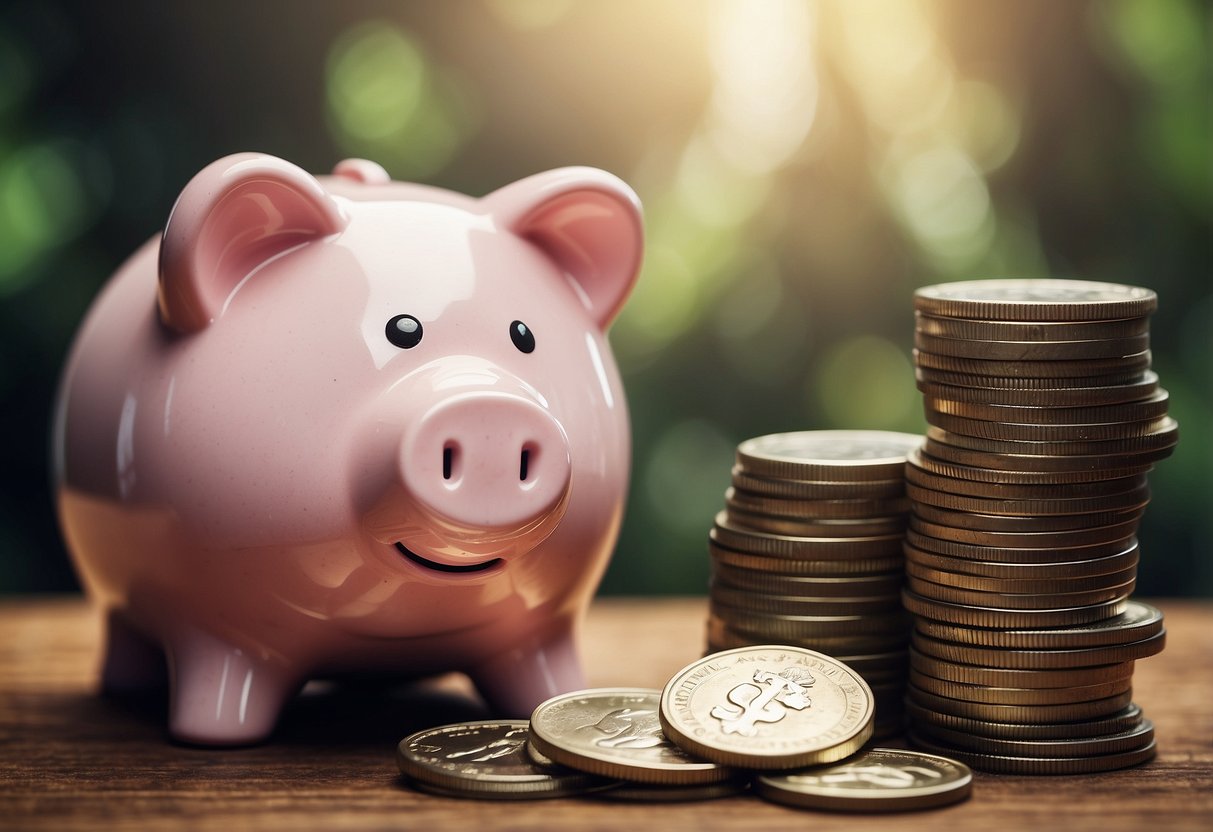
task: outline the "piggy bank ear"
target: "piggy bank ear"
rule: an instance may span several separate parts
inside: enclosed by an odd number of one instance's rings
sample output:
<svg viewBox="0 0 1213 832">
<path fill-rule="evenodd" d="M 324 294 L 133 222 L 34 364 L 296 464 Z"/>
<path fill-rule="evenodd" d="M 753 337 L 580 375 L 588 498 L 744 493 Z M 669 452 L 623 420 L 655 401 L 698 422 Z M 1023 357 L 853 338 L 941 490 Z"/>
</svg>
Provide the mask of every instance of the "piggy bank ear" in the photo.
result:
<svg viewBox="0 0 1213 832">
<path fill-rule="evenodd" d="M 563 271 L 594 319 L 605 329 L 616 315 L 637 279 L 643 250 L 643 228 L 639 201 L 632 189 L 612 174 L 592 168 L 561 168 L 518 181 L 487 196 L 485 201 L 496 222 L 540 247 Z"/>
<path fill-rule="evenodd" d="M 271 258 L 299 244 L 343 230 L 348 221 L 337 202 L 325 192 L 317 180 L 293 164 L 269 155 L 246 153 L 226 157 L 207 166 L 186 185 L 170 214 L 160 247 L 158 301 L 163 323 L 181 334 L 201 330 L 221 313 L 229 295 L 248 274 Z"/>
</svg>

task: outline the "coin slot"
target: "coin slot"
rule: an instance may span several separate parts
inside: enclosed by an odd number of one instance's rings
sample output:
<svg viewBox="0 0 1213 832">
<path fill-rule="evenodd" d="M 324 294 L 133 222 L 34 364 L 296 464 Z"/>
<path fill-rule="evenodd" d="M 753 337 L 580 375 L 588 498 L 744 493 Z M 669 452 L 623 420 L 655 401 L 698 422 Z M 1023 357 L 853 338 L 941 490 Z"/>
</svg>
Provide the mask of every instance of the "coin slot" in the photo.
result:
<svg viewBox="0 0 1213 832">
<path fill-rule="evenodd" d="M 520 454 L 519 477 L 520 482 L 527 482 L 530 473 L 531 457 L 532 453 L 535 449 L 529 445 L 525 445 L 522 449 Z"/>
<path fill-rule="evenodd" d="M 459 449 L 457 444 L 453 442 L 447 442 L 443 448 L 443 479 L 449 482 L 458 478 Z"/>
</svg>

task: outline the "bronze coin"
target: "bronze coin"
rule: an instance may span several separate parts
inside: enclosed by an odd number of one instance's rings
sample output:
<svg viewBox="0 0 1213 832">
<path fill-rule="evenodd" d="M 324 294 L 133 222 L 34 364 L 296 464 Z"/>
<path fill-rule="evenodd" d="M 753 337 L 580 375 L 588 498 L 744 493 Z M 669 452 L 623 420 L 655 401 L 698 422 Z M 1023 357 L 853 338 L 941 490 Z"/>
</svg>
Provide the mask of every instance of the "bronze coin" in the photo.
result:
<svg viewBox="0 0 1213 832">
<path fill-rule="evenodd" d="M 1013 594 L 1042 593 L 1065 593 L 1103 590 L 1132 581 L 1137 575 L 1136 564 L 1122 570 L 1105 574 L 1080 575 L 1073 577 L 1016 578 L 974 576 L 968 573 L 945 571 L 923 566 L 908 557 L 906 565 L 907 575 L 917 579 L 958 589 Z"/>
<path fill-rule="evenodd" d="M 949 449 L 952 455 L 968 455 L 965 463 L 950 461 L 922 452 L 917 455 L 917 464 L 930 473 L 957 479 L 999 484 L 1042 486 L 1053 486 L 1107 480 L 1114 480 L 1145 474 L 1152 468 L 1152 464 L 1136 464 L 1124 470 L 1110 470 L 1098 467 L 1087 470 L 1079 467 L 1089 458 L 1082 457 L 1063 460 L 1062 464 L 1074 466 L 1072 470 L 1019 470 L 986 466 L 974 456 L 977 452 Z M 1006 465 L 1009 461 L 1015 464 L 1021 464 L 1010 457 L 995 455 L 984 455 Z"/>
<path fill-rule="evenodd" d="M 1064 650 L 1126 645 L 1153 637 L 1163 631 L 1163 614 L 1157 608 L 1134 599 L 1127 602 L 1121 612 L 1110 617 L 1091 619 L 1087 622 L 1070 624 L 1038 623 L 1021 626 L 1011 623 L 990 625 L 991 629 L 979 629 L 980 625 L 923 616 L 915 620 L 915 627 L 919 633 L 937 640 L 983 647 L 1031 650 Z"/>
<path fill-rule="evenodd" d="M 971 340 L 1028 341 L 1077 341 L 1124 338 L 1149 333 L 1149 317 L 1143 316 L 1115 320 L 1072 322 L 1015 322 L 938 317 L 915 311 L 915 331 L 946 338 Z"/>
<path fill-rule="evenodd" d="M 1109 358 L 1079 358 L 1075 360 L 1049 360 L 985 359 L 977 357 L 958 357 L 917 348 L 911 353 L 916 367 L 952 373 L 997 379 L 1022 377 L 1058 380 L 1057 387 L 1078 386 L 1068 383 L 1071 378 L 1100 378 L 1105 376 L 1122 377 L 1126 373 L 1147 371 L 1152 364 L 1152 353 L 1148 348 L 1132 354 Z M 985 346 L 989 342 L 961 342 Z M 975 385 L 982 387 L 1002 387 L 996 384 Z M 927 337 L 918 335 L 916 343 Z M 1097 384 L 1093 387 L 1104 387 L 1108 384 Z"/>
<path fill-rule="evenodd" d="M 894 516 L 909 511 L 909 499 L 904 496 L 882 499 L 804 499 L 774 498 L 730 486 L 725 493 L 726 505 L 731 509 L 778 518 L 805 520 L 861 520 Z"/>
<path fill-rule="evenodd" d="M 912 517 L 910 529 L 915 532 L 938 539 L 993 548 L 1018 548 L 1033 549 L 1049 547 L 1058 548 L 1068 548 L 1099 543 L 1111 543 L 1135 535 L 1138 523 L 1135 519 L 1116 524 L 1075 530 L 1021 533 L 964 529 L 938 524 Z"/>
<path fill-rule="evenodd" d="M 1072 454 L 1062 455 L 994 453 L 956 447 L 928 437 L 923 445 L 923 458 L 931 457 L 952 464 L 1001 471 L 1041 474 L 1067 473 L 1096 474 L 1105 479 L 1148 472 L 1154 463 L 1171 455 L 1173 445 L 1144 451 L 1087 455 Z"/>
<path fill-rule="evenodd" d="M 1155 389 L 1151 394 L 1118 403 L 1104 404 L 1083 404 L 1058 406 L 1047 403 L 1007 404 L 982 402 L 981 397 L 971 397 L 966 401 L 951 400 L 945 397 L 929 396 L 924 398 L 924 407 L 928 412 L 933 411 L 973 419 L 1007 423 L 1049 425 L 1087 423 L 1094 424 L 1123 423 L 1157 419 L 1167 415 L 1170 394 L 1164 389 Z"/>
<path fill-rule="evenodd" d="M 1122 645 L 1054 650 L 1021 650 L 1006 648 L 981 647 L 932 639 L 917 631 L 913 634 L 912 643 L 920 652 L 950 661 L 1013 669 L 1067 669 L 1132 661 L 1158 654 L 1165 647 L 1166 633 L 1165 629 L 1147 638 Z"/>
<path fill-rule="evenodd" d="M 929 599 L 907 589 L 903 591 L 903 603 L 908 611 L 920 617 L 916 622 L 917 628 L 930 634 L 924 627 L 922 619 L 973 628 L 985 628 L 1000 632 L 1023 630 L 1032 628 L 1059 629 L 1103 621 L 1123 613 L 1127 608 L 1128 596 L 1099 603 L 1069 608 L 1020 610 L 1000 607 L 953 603 Z"/>
<path fill-rule="evenodd" d="M 900 533 L 867 536 L 845 537 L 804 536 L 767 533 L 745 528 L 731 521 L 723 510 L 716 515 L 714 527 L 710 533 L 714 541 L 725 547 L 754 554 L 791 560 L 809 559 L 820 560 L 857 559 L 891 557 L 899 554 L 902 537 Z"/>
<path fill-rule="evenodd" d="M 1103 386 L 1075 387 L 1060 385 L 1056 388 L 1020 390 L 995 387 L 966 387 L 920 382 L 915 385 L 923 393 L 928 407 L 947 412 L 955 412 L 954 407 L 942 406 L 939 401 L 1016 407 L 1075 408 L 1087 408 L 1136 402 L 1150 397 L 1158 391 L 1158 375 L 1152 371 L 1145 371 L 1138 382 Z M 1064 421 L 1073 422 L 1073 414 L 1068 414 Z M 970 413 L 970 418 L 978 418 Z"/>
<path fill-rule="evenodd" d="M 908 523 L 908 513 L 889 517 L 829 520 L 821 519 L 793 519 L 748 511 L 729 505 L 724 513 L 731 528 L 752 530 L 772 535 L 818 538 L 867 538 L 902 534 Z"/>
<path fill-rule="evenodd" d="M 926 552 L 977 562 L 1029 565 L 1051 565 L 1093 560 L 1113 556 L 1137 545 L 1135 536 L 1131 533 L 1107 541 L 1071 546 L 1061 545 L 1060 541 L 1046 537 L 1033 546 L 1000 546 L 965 543 L 939 538 L 910 529 L 907 533 L 905 545 Z"/>
<path fill-rule="evenodd" d="M 799 500 L 895 499 L 904 495 L 904 481 L 900 474 L 896 478 L 848 482 L 785 479 L 756 476 L 735 465 L 731 470 L 733 486 L 752 494 L 773 498 Z"/>
<path fill-rule="evenodd" d="M 843 577 L 821 577 L 810 575 L 791 575 L 750 570 L 715 561 L 712 568 L 713 580 L 716 584 L 729 586 L 742 590 L 779 595 L 792 595 L 818 597 L 845 597 L 872 598 L 899 597 L 900 589 L 904 581 L 904 574 L 900 569 L 873 575 L 851 575 Z"/>
<path fill-rule="evenodd" d="M 1027 586 L 1036 582 L 1062 582 L 1111 580 L 1108 576 L 1132 573 L 1139 561 L 1139 547 L 1135 541 L 1120 552 L 1084 560 L 1064 560 L 1053 562 L 1000 562 L 950 556 L 922 550 L 907 542 L 904 548 L 907 573 L 923 577 L 927 576 L 915 570 L 928 570 L 953 576 L 956 581 L 963 579 L 981 581 L 994 579 L 1005 582 L 1007 586 Z"/>
<path fill-rule="evenodd" d="M 1173 448 L 1178 440 L 1178 423 L 1169 417 L 1158 422 L 1157 427 L 1153 432 L 1134 436 L 1111 439 L 1084 441 L 1035 441 L 991 439 L 954 433 L 933 425 L 928 428 L 927 435 L 931 440 L 952 446 L 991 453 L 1070 456 L 1075 455 L 1097 455 L 1130 454 Z"/>
<path fill-rule="evenodd" d="M 937 679 L 963 684 L 992 687 L 1019 688 L 1075 688 L 1121 681 L 1132 678 L 1135 663 L 1131 661 L 1105 665 L 1098 665 L 1079 668 L 1063 668 L 1046 670 L 995 668 L 959 662 L 952 662 L 927 655 L 910 649 L 911 667 L 918 672 Z"/>
<path fill-rule="evenodd" d="M 903 566 L 905 558 L 898 549 L 896 554 L 891 553 L 881 557 L 847 558 L 828 559 L 775 557 L 741 551 L 718 545 L 711 530 L 709 544 L 709 550 L 714 563 L 720 563 L 742 569 L 767 573 L 792 574 L 800 576 L 833 577 L 866 576 L 884 575 Z"/>
<path fill-rule="evenodd" d="M 1027 441 L 1056 442 L 1120 440 L 1155 433 L 1163 427 L 1168 417 L 1119 423 L 1069 424 L 1016 424 L 969 418 L 928 410 L 925 414 L 927 422 L 955 434 L 1001 441 Z"/>
<path fill-rule="evenodd" d="M 1141 708 L 1133 703 L 1115 713 L 1095 719 L 1064 722 L 1044 722 L 1037 724 L 1004 723 L 981 719 L 976 719 L 935 712 L 910 699 L 905 704 L 905 711 L 912 727 L 917 730 L 924 724 L 963 732 L 978 737 L 988 737 L 997 739 L 1056 740 L 1100 736 L 1132 730 L 1141 724 L 1143 717 Z"/>
<path fill-rule="evenodd" d="M 922 598 L 953 604 L 1004 610 L 1050 611 L 1085 607 L 1126 598 L 1135 589 L 1135 577 L 1113 587 L 1075 592 L 1029 593 L 1012 593 L 996 591 L 967 590 L 923 580 L 915 577 L 907 577 L 907 588 Z"/>
<path fill-rule="evenodd" d="M 987 499 L 1014 500 L 1058 500 L 1114 497 L 1129 491 L 1147 489 L 1149 479 L 1143 474 L 1085 482 L 1053 483 L 1024 483 L 990 482 L 938 474 L 926 469 L 921 454 L 916 452 L 908 460 L 906 470 L 907 492 L 910 484 L 937 492 Z M 937 461 L 929 464 L 939 465 Z"/>
<path fill-rule="evenodd" d="M 1151 289 L 1100 282 L 1047 278 L 978 280 L 940 284 L 918 288 L 914 295 L 915 311 L 938 317 L 1001 321 L 1049 322 L 1097 321 L 1144 317 L 1157 309 L 1157 294 Z"/>
<path fill-rule="evenodd" d="M 920 486 L 907 481 L 907 495 L 916 502 L 958 512 L 1014 517 L 1043 517 L 1080 515 L 1099 512 L 1114 512 L 1143 509 L 1149 501 L 1149 489 L 1144 484 L 1136 489 L 1097 497 L 1086 497 L 1007 499 L 1000 496 L 973 496 L 958 494 Z M 993 488 L 984 490 L 989 495 Z"/>
<path fill-rule="evenodd" d="M 949 755 L 977 770 L 1003 774 L 1032 775 L 1065 775 L 1086 774 L 1132 767 L 1152 760 L 1156 755 L 1156 745 L 1152 738 L 1142 747 L 1117 753 L 1069 758 L 1046 758 L 979 753 L 955 748 L 949 745 L 930 741 L 911 731 L 909 737 L 912 744 L 937 754 Z"/>
<path fill-rule="evenodd" d="M 967 388 L 990 388 L 1002 390 L 1051 390 L 1059 388 L 1124 386 L 1141 383 L 1148 368 L 1137 366 L 1105 372 L 1097 376 L 1067 376 L 1059 378 L 1055 376 L 1040 377 L 1029 375 L 1010 376 L 1006 375 L 981 375 L 974 373 L 951 371 L 922 365 L 915 367 L 915 378 L 917 383 Z M 936 359 L 926 359 L 932 364 L 941 363 Z"/>
<path fill-rule="evenodd" d="M 1149 332 L 1113 338 L 1050 341 L 1026 340 L 969 339 L 938 336 L 916 329 L 913 343 L 917 349 L 937 355 L 997 361 L 1036 362 L 1070 362 L 1089 359 L 1114 359 L 1141 353 L 1149 348 Z"/>
<path fill-rule="evenodd" d="M 1013 705 L 973 702 L 936 695 L 920 689 L 911 684 L 907 689 L 907 707 L 912 703 L 937 713 L 973 719 L 1004 723 L 1033 725 L 1099 719 L 1121 711 L 1132 702 L 1132 692 L 1128 691 L 1095 701 L 1044 705 Z"/>
<path fill-rule="evenodd" d="M 1109 511 L 1079 514 L 1025 515 L 1005 515 L 981 514 L 968 511 L 957 511 L 938 507 L 924 502 L 915 506 L 914 516 L 926 522 L 936 523 L 955 528 L 983 531 L 1027 533 L 1044 532 L 1064 532 L 1101 527 L 1139 520 L 1144 506 L 1138 506 L 1122 511 Z"/>
</svg>

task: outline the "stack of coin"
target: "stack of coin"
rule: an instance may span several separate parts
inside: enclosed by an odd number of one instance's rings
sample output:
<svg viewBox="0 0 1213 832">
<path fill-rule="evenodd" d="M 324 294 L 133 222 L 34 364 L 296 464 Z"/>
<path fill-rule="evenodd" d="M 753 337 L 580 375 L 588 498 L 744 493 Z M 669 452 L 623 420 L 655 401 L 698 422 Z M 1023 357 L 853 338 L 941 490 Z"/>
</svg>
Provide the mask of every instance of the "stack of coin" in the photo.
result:
<svg viewBox="0 0 1213 832">
<path fill-rule="evenodd" d="M 901 730 L 910 621 L 899 602 L 904 570 L 902 547 L 910 505 L 905 495 L 904 466 L 907 453 L 922 443 L 922 436 L 880 431 L 808 431 L 763 436 L 745 441 L 738 448 L 725 510 L 718 515 L 708 540 L 713 566 L 707 641 L 709 651 L 772 643 L 806 647 L 838 658 L 859 672 L 873 689 L 877 702 L 876 736 L 886 736 Z"/>
<path fill-rule="evenodd" d="M 982 769 L 1032 774 L 1104 770 L 1137 764 L 1154 754 L 1151 725 L 1130 701 L 1133 661 L 1162 649 L 1162 619 L 1156 610 L 1130 601 L 1138 562 L 1137 525 L 1149 498 L 1145 475 L 1177 442 L 1177 424 L 1166 414 L 1167 394 L 1150 368 L 1148 320 L 1158 301 L 1153 290 L 1070 280 L 989 280 L 930 286 L 916 291 L 915 369 L 929 427 L 925 444 L 909 456 L 905 474 L 913 511 L 906 541 L 906 607 L 917 616 L 907 706 L 912 739 L 930 750 L 941 750 Z"/>
</svg>

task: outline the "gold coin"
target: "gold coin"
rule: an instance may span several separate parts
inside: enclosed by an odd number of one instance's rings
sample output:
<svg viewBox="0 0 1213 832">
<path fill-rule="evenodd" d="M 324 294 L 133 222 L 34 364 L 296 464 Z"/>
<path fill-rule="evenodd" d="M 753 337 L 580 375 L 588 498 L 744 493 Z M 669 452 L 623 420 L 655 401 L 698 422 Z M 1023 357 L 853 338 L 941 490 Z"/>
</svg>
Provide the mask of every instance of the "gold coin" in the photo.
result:
<svg viewBox="0 0 1213 832">
<path fill-rule="evenodd" d="M 835 577 L 884 575 L 903 566 L 904 560 L 899 548 L 882 557 L 820 559 L 808 557 L 804 558 L 776 557 L 746 552 L 720 545 L 716 541 L 716 529 L 710 531 L 709 549 L 714 563 L 724 564 L 738 568 L 767 573 L 791 574 L 805 576 Z"/>
<path fill-rule="evenodd" d="M 973 719 L 1004 723 L 1032 725 L 1097 719 L 1119 712 L 1129 705 L 1132 699 L 1131 690 L 1096 701 L 1045 705 L 1013 705 L 972 702 L 932 694 L 911 684 L 907 688 L 907 705 L 912 702 L 935 712 Z"/>
<path fill-rule="evenodd" d="M 915 724 L 914 733 L 944 746 L 980 753 L 1032 758 L 1082 758 L 1127 752 L 1142 748 L 1154 741 L 1154 727 L 1150 721 L 1143 719 L 1137 726 L 1116 733 L 1052 740 L 988 738 L 929 724 Z"/>
<path fill-rule="evenodd" d="M 966 765 L 941 756 L 906 750 L 873 748 L 840 763 L 783 774 L 761 774 L 754 780 L 754 789 L 759 795 L 774 802 L 801 808 L 841 811 L 880 812 L 912 811 L 949 805 L 966 799 L 971 793 L 972 773 Z"/>
<path fill-rule="evenodd" d="M 397 749 L 397 760 L 401 773 L 411 781 L 428 789 L 453 796 L 466 797 L 527 799 L 569 796 L 608 785 L 610 781 L 562 768 L 554 769 L 537 765 L 527 755 L 525 749 L 529 733 L 528 723 L 524 720 L 482 721 L 442 726 L 419 731 L 401 740 Z"/>
<path fill-rule="evenodd" d="M 1039 403 L 1013 404 L 984 403 L 978 399 L 967 401 L 955 401 L 942 397 L 925 396 L 924 407 L 927 412 L 939 412 L 971 419 L 1020 424 L 1053 425 L 1084 423 L 1096 424 L 1137 422 L 1165 417 L 1168 411 L 1169 395 L 1165 389 L 1155 389 L 1151 394 L 1128 401 L 1108 404 L 1081 404 L 1058 407 Z M 1148 383 L 1148 378 L 1142 380 Z"/>
<path fill-rule="evenodd" d="M 729 520 L 726 512 L 722 511 L 716 515 L 714 527 L 711 531 L 712 539 L 724 547 L 753 554 L 792 560 L 806 559 L 823 560 L 884 558 L 899 555 L 902 537 L 900 533 L 842 538 L 775 534 L 744 528 Z"/>
<path fill-rule="evenodd" d="M 1072 775 L 1106 771 L 1136 766 L 1153 759 L 1157 753 L 1153 739 L 1147 745 L 1129 751 L 1074 758 L 1045 758 L 992 754 L 966 751 L 931 741 L 914 732 L 909 733 L 911 743 L 934 753 L 951 755 L 978 770 L 1004 774 L 1037 775 Z"/>
<path fill-rule="evenodd" d="M 971 628 L 988 628 L 997 631 L 1014 631 L 1029 628 L 1065 628 L 1087 623 L 1099 622 L 1123 613 L 1127 607 L 1127 597 L 1118 598 L 1105 602 L 1078 607 L 1040 610 L 1024 610 L 951 603 L 925 598 L 907 589 L 903 591 L 903 602 L 907 610 L 929 620 L 961 625 Z M 922 619 L 915 623 L 922 630 Z"/>
<path fill-rule="evenodd" d="M 1028 424 L 1010 423 L 968 418 L 935 411 L 926 411 L 925 415 L 928 423 L 960 435 L 1005 441 L 1069 442 L 1078 441 L 1098 441 L 1115 440 L 1152 434 L 1162 429 L 1170 417 L 1164 416 L 1156 418 L 1129 422 L 1052 424 Z"/>
<path fill-rule="evenodd" d="M 1075 341 L 1124 338 L 1149 333 L 1149 317 L 1143 316 L 1114 320 L 1074 322 L 1015 322 L 939 317 L 915 312 L 915 331 L 946 338 L 982 341 L 986 340 L 1007 341 Z"/>
<path fill-rule="evenodd" d="M 1082 322 L 1144 317 L 1157 309 L 1157 294 L 1151 289 L 1101 282 L 1046 278 L 1042 279 L 1005 279 L 969 281 L 939 284 L 918 288 L 914 295 L 915 311 L 938 317 L 1001 321 L 1050 322 Z"/>
<path fill-rule="evenodd" d="M 878 614 L 901 609 L 900 594 L 896 593 L 873 598 L 819 597 L 800 595 L 776 595 L 739 589 L 718 583 L 713 583 L 710 588 L 710 596 L 713 601 L 723 606 L 759 614 L 772 615 L 842 616 L 872 613 Z"/>
<path fill-rule="evenodd" d="M 729 508 L 749 513 L 789 519 L 854 520 L 888 517 L 909 512 L 909 500 L 904 496 L 882 499 L 795 499 L 764 496 L 736 487 L 731 487 L 725 492 L 726 504 Z"/>
<path fill-rule="evenodd" d="M 993 439 L 974 437 L 953 433 L 934 425 L 928 427 L 927 435 L 931 440 L 951 446 L 990 453 L 1009 454 L 1023 454 L 1036 456 L 1117 455 L 1134 454 L 1172 448 L 1178 442 L 1178 424 L 1173 418 L 1168 417 L 1157 421 L 1154 431 L 1134 436 L 1100 440 L 1036 441 Z"/>
<path fill-rule="evenodd" d="M 924 724 L 949 729 L 980 737 L 999 739 L 1056 740 L 1107 735 L 1131 730 L 1142 724 L 1142 710 L 1134 703 L 1113 714 L 1098 719 L 1073 722 L 1026 724 L 1002 723 L 956 716 L 931 711 L 911 700 L 905 703 L 906 714 L 912 727 L 919 731 Z"/>
<path fill-rule="evenodd" d="M 1102 528 L 1140 519 L 1143 509 L 1143 505 L 1119 511 L 1104 511 L 1075 514 L 1037 515 L 1007 515 L 985 514 L 964 510 L 954 510 L 920 502 L 915 506 L 914 515 L 923 521 L 944 525 L 950 528 L 998 532 L 1035 533 L 1069 532 L 1083 529 Z"/>
<path fill-rule="evenodd" d="M 710 762 L 692 757 L 664 737 L 659 720 L 660 692 L 656 690 L 622 688 L 584 690 L 556 696 L 539 705 L 531 716 L 530 744 L 541 754 L 562 765 L 592 774 L 635 782 L 671 785 L 686 785 L 720 782 L 736 777 L 734 772 Z"/>
<path fill-rule="evenodd" d="M 1034 546 L 993 546 L 956 542 L 921 533 L 911 528 L 906 536 L 905 552 L 912 548 L 926 552 L 976 562 L 1031 565 L 1048 565 L 1100 559 L 1124 552 L 1138 545 L 1134 534 L 1128 533 L 1123 537 L 1106 541 L 1076 545 L 1064 545 L 1062 541 L 1043 539 Z"/>
<path fill-rule="evenodd" d="M 1137 575 L 1136 563 L 1116 572 L 1086 574 L 1081 572 L 1075 577 L 1054 576 L 1031 578 L 982 577 L 963 572 L 945 571 L 920 565 L 914 558 L 907 557 L 906 569 L 908 575 L 917 579 L 962 590 L 1015 594 L 1050 593 L 1068 594 L 1074 592 L 1105 590 L 1132 581 Z"/>
<path fill-rule="evenodd" d="M 759 476 L 793 480 L 852 481 L 894 479 L 900 476 L 906 453 L 921 443 L 921 436 L 896 432 L 859 430 L 855 431 L 831 430 L 773 434 L 745 440 L 737 448 L 737 465 L 747 472 Z"/>
<path fill-rule="evenodd" d="M 733 486 L 753 494 L 774 498 L 800 500 L 812 500 L 893 499 L 904 495 L 904 480 L 900 475 L 885 479 L 845 482 L 785 479 L 755 476 L 736 465 L 731 470 Z"/>
<path fill-rule="evenodd" d="M 713 564 L 713 578 L 718 584 L 731 586 L 743 590 L 780 595 L 793 595 L 819 597 L 837 597 L 882 598 L 899 595 L 904 579 L 902 571 L 898 569 L 872 575 L 857 575 L 841 577 L 821 577 L 809 575 L 794 575 L 755 571 L 731 566 L 716 560 Z"/>
<path fill-rule="evenodd" d="M 941 356 L 1000 361 L 1055 363 L 1069 363 L 1092 359 L 1120 359 L 1140 353 L 1149 349 L 1149 332 L 1120 337 L 1053 341 L 1026 340 L 970 339 L 939 336 L 916 329 L 913 343 L 917 349 Z"/>
<path fill-rule="evenodd" d="M 915 625 L 918 631 L 929 638 L 984 647 L 993 647 L 1026 650 L 1066 650 L 1131 644 L 1155 636 L 1163 631 L 1163 614 L 1157 608 L 1135 599 L 1127 600 L 1123 611 L 1114 616 L 1082 623 L 1055 625 L 1046 624 L 1012 625 L 990 625 L 1001 629 L 980 630 L 971 625 L 962 626 L 925 617 L 916 619 Z"/>
<path fill-rule="evenodd" d="M 989 406 L 1000 405 L 1021 408 L 1029 407 L 1062 408 L 1087 408 L 1125 404 L 1149 398 L 1158 391 L 1158 375 L 1150 369 L 1142 372 L 1140 379 L 1129 383 L 1080 387 L 1061 385 L 1052 388 L 1020 389 L 992 386 L 964 386 L 940 384 L 923 381 L 916 382 L 916 386 L 924 395 L 930 408 L 947 412 L 956 412 L 955 406 L 941 406 L 938 402 L 967 403 Z M 1064 421 L 1073 421 L 1073 414 L 1066 414 Z M 970 411 L 970 418 L 975 418 Z"/>
<path fill-rule="evenodd" d="M 730 505 L 724 513 L 731 528 L 751 530 L 768 534 L 801 537 L 841 539 L 880 537 L 902 534 L 908 522 L 908 512 L 897 516 L 877 518 L 836 520 L 813 519 L 803 520 L 780 517 L 746 511 Z"/>
<path fill-rule="evenodd" d="M 1017 517 L 1068 516 L 1099 512 L 1123 511 L 1144 508 L 1149 501 L 1149 489 L 1144 485 L 1136 489 L 1099 497 L 1071 497 L 1060 499 L 1010 499 L 990 495 L 991 489 L 987 488 L 985 497 L 954 494 L 920 486 L 912 482 L 907 482 L 907 493 L 916 502 L 950 510 L 970 513 Z"/>
<path fill-rule="evenodd" d="M 873 694 L 865 681 L 847 666 L 821 653 L 787 646 L 767 645 L 729 650 L 706 657 L 680 670 L 667 684 L 661 696 L 661 722 L 667 737 L 690 753 L 726 765 L 772 770 L 784 770 L 837 761 L 855 753 L 871 735 L 874 710 Z"/>
<path fill-rule="evenodd" d="M 922 598 L 957 605 L 969 605 L 980 608 L 992 608 L 1006 610 L 1048 611 L 1086 607 L 1125 598 L 1132 592 L 1135 586 L 1135 578 L 1115 586 L 1078 592 L 1030 593 L 1012 593 L 996 591 L 967 590 L 931 582 L 910 576 L 907 580 L 907 589 Z"/>
<path fill-rule="evenodd" d="M 1133 661 L 1158 654 L 1165 648 L 1166 633 L 1165 629 L 1149 637 L 1122 645 L 1051 650 L 1036 650 L 983 647 L 949 642 L 930 638 L 916 631 L 912 636 L 912 645 L 921 653 L 949 661 L 983 665 L 990 668 L 1033 669 L 1038 670 L 1079 668 Z"/>
<path fill-rule="evenodd" d="M 963 684 L 1002 688 L 1041 688 L 1080 687 L 1130 679 L 1134 670 L 1134 662 L 1130 661 L 1104 665 L 1095 665 L 1079 668 L 1064 668 L 1045 670 L 996 668 L 973 664 L 971 656 L 965 656 L 963 661 L 950 661 L 930 656 L 912 648 L 910 652 L 911 666 L 919 672 L 941 680 Z"/>
</svg>

